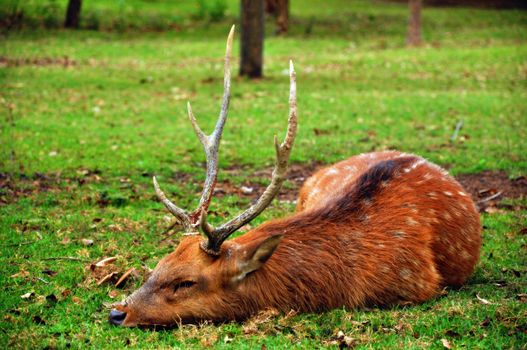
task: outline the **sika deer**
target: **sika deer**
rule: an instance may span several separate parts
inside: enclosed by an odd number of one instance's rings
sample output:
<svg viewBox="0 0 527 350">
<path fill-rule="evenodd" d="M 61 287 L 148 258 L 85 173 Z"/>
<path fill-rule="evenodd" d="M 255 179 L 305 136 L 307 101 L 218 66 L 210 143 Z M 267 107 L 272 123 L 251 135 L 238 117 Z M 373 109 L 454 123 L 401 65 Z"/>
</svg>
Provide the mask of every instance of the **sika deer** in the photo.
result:
<svg viewBox="0 0 527 350">
<path fill-rule="evenodd" d="M 224 92 L 221 112 L 214 131 L 209 137 L 198 127 L 189 104 L 189 117 L 207 156 L 207 175 L 203 192 L 197 209 L 190 214 L 169 201 L 154 179 L 155 190 L 160 200 L 185 228 L 187 234 L 173 253 L 162 259 L 144 285 L 109 313 L 111 323 L 124 326 L 147 325 L 166 325 L 204 320 L 242 320 L 262 309 L 272 307 L 285 311 L 317 312 L 339 307 L 354 308 L 370 305 L 389 305 L 405 302 L 419 303 L 434 297 L 444 285 L 459 286 L 470 276 L 478 259 L 481 242 L 479 216 L 470 197 L 457 182 L 439 167 L 417 156 L 391 151 L 359 155 L 321 170 L 307 180 L 300 192 L 296 213 L 289 217 L 268 222 L 234 239 L 226 240 L 228 236 L 260 214 L 277 194 L 286 174 L 289 155 L 295 138 L 297 122 L 295 73 L 290 63 L 290 109 L 287 133 L 282 145 L 275 140 L 277 159 L 270 184 L 256 203 L 237 217 L 216 228 L 208 224 L 206 215 L 217 177 L 219 140 L 226 120 L 230 93 L 230 72 L 229 63 L 234 26 L 228 37 L 225 61 Z M 199 229 L 205 234 L 205 239 L 196 233 Z"/>
</svg>

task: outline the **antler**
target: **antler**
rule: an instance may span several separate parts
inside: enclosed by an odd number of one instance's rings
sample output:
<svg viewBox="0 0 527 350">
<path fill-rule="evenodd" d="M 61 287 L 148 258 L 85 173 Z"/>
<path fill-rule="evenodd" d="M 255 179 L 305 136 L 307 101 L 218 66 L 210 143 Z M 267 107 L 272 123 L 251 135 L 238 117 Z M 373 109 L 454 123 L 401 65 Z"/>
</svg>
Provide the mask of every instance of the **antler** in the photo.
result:
<svg viewBox="0 0 527 350">
<path fill-rule="evenodd" d="M 221 244 L 235 231 L 258 216 L 261 212 L 267 208 L 278 193 L 285 179 L 288 168 L 288 162 L 296 134 L 297 128 L 296 78 L 293 64 L 290 60 L 290 86 L 288 127 L 284 141 L 280 145 L 275 134 L 274 139 L 276 154 L 276 161 L 272 176 L 271 182 L 256 203 L 236 217 L 216 228 L 208 224 L 206 220 L 207 216 L 205 211 L 202 212 L 201 219 L 201 229 L 209 240 L 201 242 L 201 248 L 208 253 L 212 255 L 219 255 Z"/>
<path fill-rule="evenodd" d="M 216 182 L 217 178 L 218 164 L 218 154 L 219 146 L 224 126 L 227 118 L 230 96 L 230 80 L 231 76 L 230 67 L 230 59 L 235 27 L 233 24 L 228 36 L 226 48 L 224 68 L 224 90 L 221 109 L 214 131 L 209 135 L 205 135 L 199 126 L 193 114 L 190 102 L 187 105 L 189 119 L 197 136 L 203 147 L 206 156 L 207 172 L 204 186 L 198 207 L 190 214 L 178 207 L 168 199 L 159 186 L 155 177 L 153 177 L 153 182 L 156 194 L 158 198 L 165 206 L 179 221 L 187 233 L 195 232 L 201 221 L 202 212 L 207 212 Z"/>
<path fill-rule="evenodd" d="M 159 199 L 165 206 L 178 220 L 183 226 L 187 233 L 195 233 L 199 226 L 208 239 L 199 245 L 207 253 L 215 256 L 219 255 L 221 244 L 235 231 L 258 216 L 272 201 L 278 193 L 285 179 L 288 167 L 288 162 L 296 134 L 297 126 L 296 77 L 292 61 L 290 61 L 290 85 L 288 126 L 284 141 L 279 145 L 276 135 L 274 139 L 276 154 L 276 161 L 272 176 L 271 182 L 256 203 L 236 217 L 216 228 L 207 223 L 207 212 L 216 182 L 218 169 L 218 153 L 222 132 L 227 118 L 230 96 L 230 58 L 235 27 L 232 26 L 227 42 L 224 71 L 224 92 L 220 114 L 214 130 L 210 135 L 205 135 L 197 123 L 188 102 L 188 116 L 196 134 L 202 145 L 206 155 L 207 173 L 203 191 L 197 209 L 190 213 L 178 207 L 170 201 L 159 187 L 154 175 L 153 182 L 156 194 Z"/>
</svg>

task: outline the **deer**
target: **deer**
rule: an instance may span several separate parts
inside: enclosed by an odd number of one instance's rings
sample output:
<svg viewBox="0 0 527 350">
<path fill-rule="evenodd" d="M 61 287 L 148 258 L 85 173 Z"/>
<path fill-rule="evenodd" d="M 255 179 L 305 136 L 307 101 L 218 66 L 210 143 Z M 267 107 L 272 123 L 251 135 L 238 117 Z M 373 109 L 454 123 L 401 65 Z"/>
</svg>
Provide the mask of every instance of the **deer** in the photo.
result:
<svg viewBox="0 0 527 350">
<path fill-rule="evenodd" d="M 220 113 L 213 132 L 207 136 L 200 128 L 188 102 L 188 117 L 206 155 L 206 178 L 197 209 L 190 212 L 180 208 L 167 198 L 154 176 L 153 183 L 156 195 L 185 231 L 174 252 L 161 259 L 144 284 L 123 301 L 114 305 L 109 314 L 110 324 L 122 326 L 172 326 L 188 323 L 242 321 L 265 309 L 272 308 L 285 313 L 291 311 L 310 313 L 342 308 L 349 310 L 366 307 L 421 303 L 436 297 L 446 286 L 457 287 L 463 285 L 472 273 L 478 260 L 481 244 L 481 228 L 479 214 L 470 196 L 459 183 L 442 168 L 418 156 L 397 151 L 382 151 L 357 155 L 319 170 L 306 181 L 301 188 L 294 213 L 285 217 L 271 220 L 232 239 L 228 237 L 250 222 L 266 209 L 277 195 L 286 178 L 289 160 L 297 129 L 296 73 L 290 60 L 290 80 L 288 125 L 284 140 L 280 144 L 275 136 L 276 161 L 269 184 L 260 197 L 247 210 L 215 228 L 207 222 L 207 213 L 217 180 L 219 146 L 227 115 L 230 97 L 230 61 L 234 30 L 234 25 L 228 35 L 224 63 L 224 89 Z"/>
</svg>

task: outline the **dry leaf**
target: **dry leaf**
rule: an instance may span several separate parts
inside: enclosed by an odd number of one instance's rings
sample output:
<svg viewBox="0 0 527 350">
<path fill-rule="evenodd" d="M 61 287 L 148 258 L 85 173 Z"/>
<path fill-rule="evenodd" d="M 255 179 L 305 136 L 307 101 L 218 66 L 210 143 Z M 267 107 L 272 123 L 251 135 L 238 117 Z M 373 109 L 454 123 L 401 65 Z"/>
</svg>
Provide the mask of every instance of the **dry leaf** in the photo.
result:
<svg viewBox="0 0 527 350">
<path fill-rule="evenodd" d="M 94 243 L 95 242 L 91 239 L 83 239 L 81 240 L 83 245 L 88 246 L 92 246 Z"/>
<path fill-rule="evenodd" d="M 78 305 L 82 303 L 82 301 L 79 297 L 75 296 L 73 296 L 71 300 L 72 300 L 72 302 Z"/>
<path fill-rule="evenodd" d="M 123 284 L 130 275 L 135 272 L 135 268 L 131 268 L 125 272 L 119 279 L 115 284 L 115 287 L 118 287 Z"/>
<path fill-rule="evenodd" d="M 30 292 L 26 293 L 20 296 L 23 299 L 29 299 L 34 296 L 34 293 L 33 292 Z"/>
<path fill-rule="evenodd" d="M 116 275 L 117 275 L 117 272 L 112 272 L 104 276 L 98 281 L 97 280 L 97 285 L 99 286 L 104 283 L 106 282 Z"/>
<path fill-rule="evenodd" d="M 10 276 L 12 278 L 25 277 L 29 276 L 29 272 L 25 270 L 22 270 Z"/>
<path fill-rule="evenodd" d="M 452 347 L 449 341 L 448 340 L 443 338 L 444 339 L 441 339 L 442 344 L 445 348 L 449 349 L 453 348 Z"/>
<path fill-rule="evenodd" d="M 112 263 L 117 260 L 117 259 L 116 255 L 115 257 L 110 257 L 103 259 L 99 261 L 94 265 L 97 267 L 103 267 L 108 265 Z"/>
<path fill-rule="evenodd" d="M 228 336 L 230 335 L 226 335 L 224 338 L 224 343 L 227 343 L 225 344 L 232 342 L 234 339 L 230 337 Z"/>
<path fill-rule="evenodd" d="M 487 305 L 489 305 L 494 304 L 492 303 L 486 299 L 480 297 L 479 294 L 476 294 L 476 297 L 480 303 Z"/>
<path fill-rule="evenodd" d="M 113 299 L 114 298 L 118 296 L 119 294 L 119 292 L 115 290 L 113 290 L 109 292 L 108 295 L 109 297 Z"/>
<path fill-rule="evenodd" d="M 240 189 L 242 193 L 248 195 L 248 194 L 252 194 L 254 192 L 254 188 L 252 187 L 245 186 L 241 186 L 241 188 Z"/>
</svg>

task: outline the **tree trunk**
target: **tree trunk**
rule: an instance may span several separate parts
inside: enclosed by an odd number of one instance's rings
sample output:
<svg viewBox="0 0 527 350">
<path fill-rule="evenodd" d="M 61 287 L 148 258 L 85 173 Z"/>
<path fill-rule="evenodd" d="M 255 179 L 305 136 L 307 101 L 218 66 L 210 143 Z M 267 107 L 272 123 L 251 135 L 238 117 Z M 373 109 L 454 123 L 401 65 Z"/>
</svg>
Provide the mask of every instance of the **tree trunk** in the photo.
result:
<svg viewBox="0 0 527 350">
<path fill-rule="evenodd" d="M 289 16 L 289 0 L 265 0 L 265 7 L 266 13 L 270 14 L 276 18 L 276 34 L 279 35 L 286 34 L 288 30 Z"/>
<path fill-rule="evenodd" d="M 65 20 L 64 27 L 69 28 L 78 28 L 79 26 L 80 13 L 81 13 L 82 0 L 69 0 L 67 8 Z"/>
<path fill-rule="evenodd" d="M 241 52 L 240 75 L 252 78 L 260 78 L 263 74 L 263 53 L 264 31 L 264 0 L 241 0 Z"/>
<path fill-rule="evenodd" d="M 407 39 L 406 41 L 408 46 L 419 46 L 421 43 L 421 16 L 422 0 L 409 0 L 409 10 L 410 14 L 409 15 L 408 28 Z"/>
</svg>

